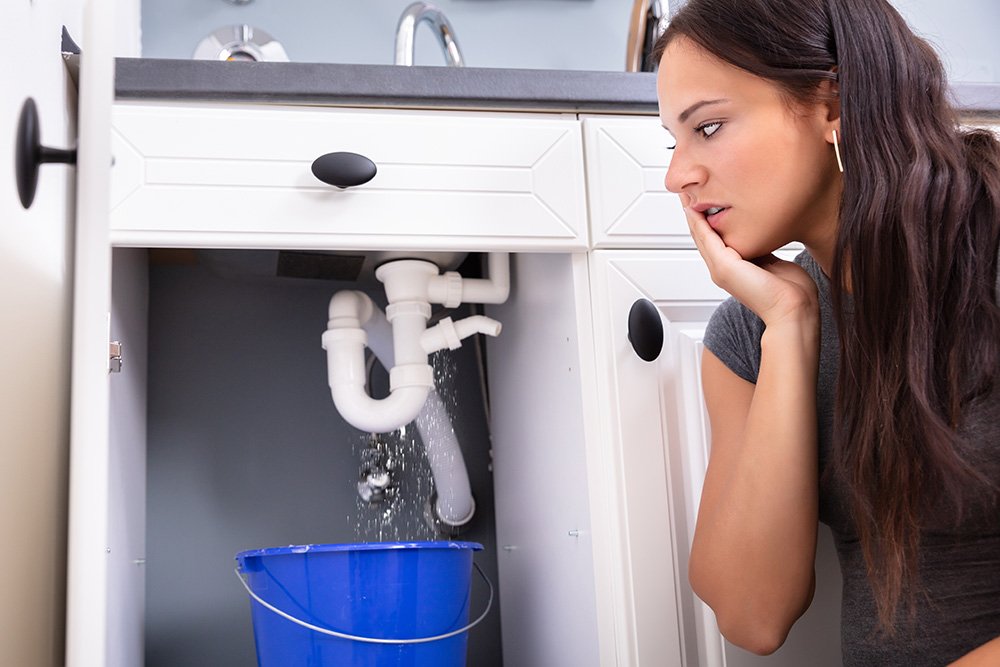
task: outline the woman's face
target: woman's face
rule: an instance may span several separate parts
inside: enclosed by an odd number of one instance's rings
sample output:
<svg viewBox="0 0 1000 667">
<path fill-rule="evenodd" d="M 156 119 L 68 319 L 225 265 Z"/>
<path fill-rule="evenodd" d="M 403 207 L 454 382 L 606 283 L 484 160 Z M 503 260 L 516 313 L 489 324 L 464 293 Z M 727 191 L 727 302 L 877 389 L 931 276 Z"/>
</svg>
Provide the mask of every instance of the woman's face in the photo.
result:
<svg viewBox="0 0 1000 667">
<path fill-rule="evenodd" d="M 775 84 L 725 63 L 687 39 L 679 36 L 670 43 L 660 61 L 657 84 L 661 121 L 676 142 L 665 179 L 667 189 L 680 195 L 683 205 L 705 218 L 727 244 L 747 260 L 762 256 L 796 239 L 821 252 L 834 241 L 841 185 L 831 141 L 833 129 L 840 130 L 834 105 L 816 104 L 808 108 L 792 109 Z"/>
</svg>

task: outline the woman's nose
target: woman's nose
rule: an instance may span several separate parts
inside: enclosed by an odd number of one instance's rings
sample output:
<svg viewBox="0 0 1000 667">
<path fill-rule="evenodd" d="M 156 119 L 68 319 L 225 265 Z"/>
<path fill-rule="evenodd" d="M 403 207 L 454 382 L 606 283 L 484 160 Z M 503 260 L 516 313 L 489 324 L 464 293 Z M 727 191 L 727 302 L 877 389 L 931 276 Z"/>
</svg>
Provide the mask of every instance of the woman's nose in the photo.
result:
<svg viewBox="0 0 1000 667">
<path fill-rule="evenodd" d="M 705 178 L 705 170 L 691 161 L 683 151 L 674 148 L 665 175 L 665 186 L 668 191 L 679 194 L 687 187 L 701 184 Z"/>
</svg>

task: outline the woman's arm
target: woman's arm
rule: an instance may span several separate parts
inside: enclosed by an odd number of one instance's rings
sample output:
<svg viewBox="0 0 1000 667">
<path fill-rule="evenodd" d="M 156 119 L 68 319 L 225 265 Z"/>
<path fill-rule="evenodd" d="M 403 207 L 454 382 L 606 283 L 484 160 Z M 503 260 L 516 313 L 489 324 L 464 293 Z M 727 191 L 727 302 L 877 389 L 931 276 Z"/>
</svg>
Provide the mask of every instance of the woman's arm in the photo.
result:
<svg viewBox="0 0 1000 667">
<path fill-rule="evenodd" d="M 761 342 L 761 363 L 756 385 L 739 378 L 708 350 L 703 354 L 703 387 L 712 430 L 712 445 L 689 563 L 689 578 L 695 593 L 714 609 L 721 632 L 733 643 L 758 654 L 770 654 L 783 643 L 791 626 L 810 605 L 815 585 L 814 566 L 818 517 L 818 469 L 816 431 L 816 387 L 819 349 L 819 318 L 815 284 L 799 266 L 771 258 L 747 263 L 723 243 L 703 219 L 689 212 L 692 234 L 716 282 L 763 318 L 766 327 Z"/>
<path fill-rule="evenodd" d="M 757 654 L 769 654 L 782 645 L 792 625 L 810 605 L 814 589 L 814 567 L 817 526 L 817 456 L 815 416 L 815 347 L 807 334 L 770 331 L 763 338 L 761 370 L 756 387 L 735 375 L 707 350 L 703 362 L 703 384 L 712 430 L 712 448 L 701 500 L 688 574 L 694 591 L 715 611 L 720 629 L 729 641 Z"/>
<path fill-rule="evenodd" d="M 955 662 L 951 663 L 951 667 L 995 667 L 1000 664 L 1000 637 L 997 637 L 967 654 Z"/>
</svg>

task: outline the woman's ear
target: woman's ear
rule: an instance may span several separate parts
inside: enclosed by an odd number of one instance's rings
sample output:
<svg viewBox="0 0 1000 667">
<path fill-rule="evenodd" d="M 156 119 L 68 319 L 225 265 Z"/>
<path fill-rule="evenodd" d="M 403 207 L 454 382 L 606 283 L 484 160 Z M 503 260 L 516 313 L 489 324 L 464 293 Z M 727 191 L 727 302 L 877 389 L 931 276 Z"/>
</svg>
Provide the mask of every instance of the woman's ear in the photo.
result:
<svg viewBox="0 0 1000 667">
<path fill-rule="evenodd" d="M 835 80 L 825 80 L 819 84 L 818 96 L 820 108 L 819 110 L 823 117 L 824 133 L 828 141 L 832 142 L 832 131 L 836 131 L 840 135 L 840 114 L 841 108 L 839 90 L 839 83 Z"/>
</svg>

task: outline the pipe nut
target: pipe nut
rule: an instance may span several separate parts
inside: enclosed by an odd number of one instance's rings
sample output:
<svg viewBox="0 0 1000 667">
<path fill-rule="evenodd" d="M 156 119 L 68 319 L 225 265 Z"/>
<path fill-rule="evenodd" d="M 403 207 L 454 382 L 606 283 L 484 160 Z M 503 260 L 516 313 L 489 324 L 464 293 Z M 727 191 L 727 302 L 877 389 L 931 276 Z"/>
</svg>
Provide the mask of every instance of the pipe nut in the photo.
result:
<svg viewBox="0 0 1000 667">
<path fill-rule="evenodd" d="M 461 347 L 462 343 L 454 324 L 450 317 L 445 317 L 440 321 L 438 325 L 446 343 L 450 350 L 455 350 Z"/>
<path fill-rule="evenodd" d="M 403 301 L 405 302 L 391 303 L 386 307 L 386 318 L 390 323 L 397 317 L 403 315 L 420 315 L 426 320 L 430 318 L 431 314 L 431 308 L 429 303 L 418 301 Z"/>
<path fill-rule="evenodd" d="M 447 271 L 432 282 L 433 293 L 432 300 L 443 305 L 448 308 L 454 308 L 462 304 L 463 284 L 463 278 L 458 272 L 452 271 Z"/>
<path fill-rule="evenodd" d="M 345 328 L 332 328 L 326 330 L 321 336 L 323 350 L 327 350 L 329 344 L 338 341 L 344 341 L 350 343 L 358 343 L 364 346 L 367 344 L 367 334 L 363 329 Z"/>
<path fill-rule="evenodd" d="M 433 373 L 433 368 L 428 364 L 408 364 L 406 365 L 396 365 L 390 371 L 390 391 L 406 387 L 421 387 L 434 388 Z"/>
</svg>

